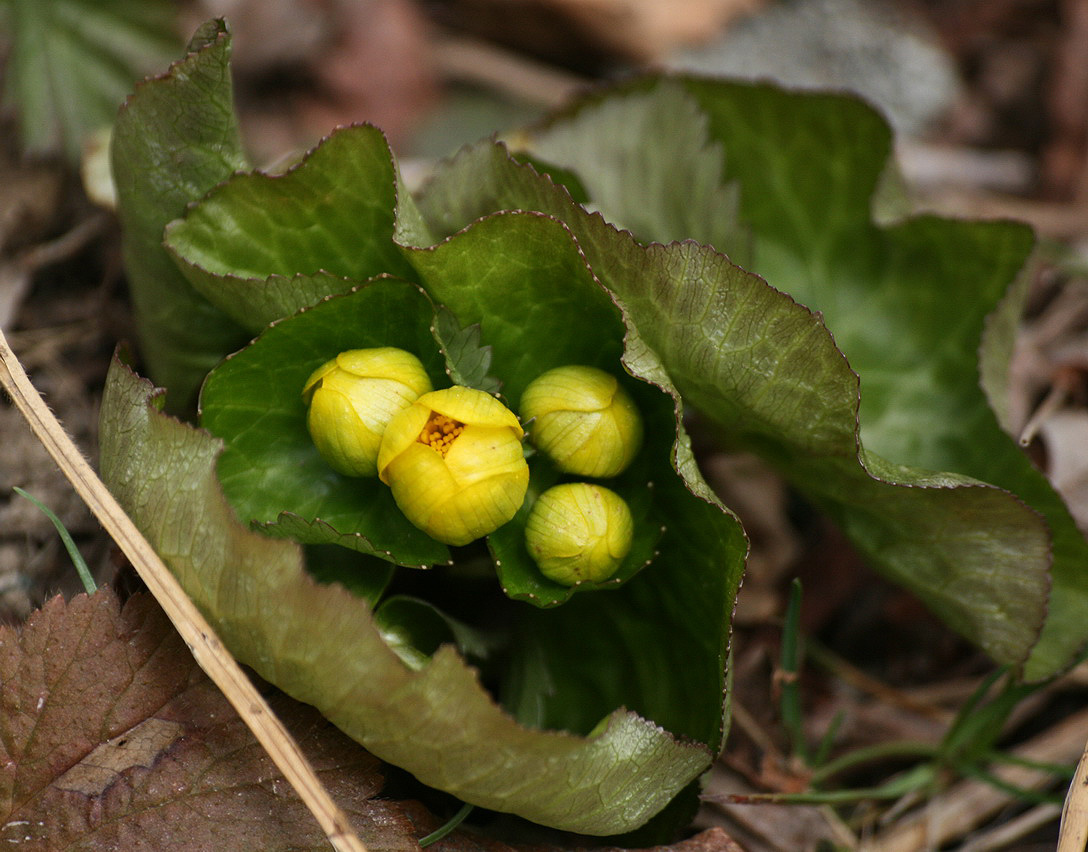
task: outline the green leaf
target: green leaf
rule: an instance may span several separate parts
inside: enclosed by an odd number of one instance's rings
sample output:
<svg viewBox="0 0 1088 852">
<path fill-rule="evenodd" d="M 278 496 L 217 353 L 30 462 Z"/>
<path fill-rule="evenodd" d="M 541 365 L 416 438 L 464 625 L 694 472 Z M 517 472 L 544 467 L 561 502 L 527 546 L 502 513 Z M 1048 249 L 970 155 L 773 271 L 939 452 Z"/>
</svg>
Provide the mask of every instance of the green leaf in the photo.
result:
<svg viewBox="0 0 1088 852">
<path fill-rule="evenodd" d="M 196 33 L 191 52 L 162 76 L 137 88 L 119 113 L 112 140 L 111 158 L 124 241 L 124 261 L 131 289 L 143 355 L 155 380 L 171 389 L 173 404 L 179 412 L 190 409 L 202 378 L 215 363 L 246 341 L 249 336 L 190 287 L 162 247 L 163 228 L 191 202 L 246 163 L 234 114 L 229 65 L 230 38 L 223 23 L 212 22 Z"/>
<path fill-rule="evenodd" d="M 499 393 L 501 382 L 488 374 L 492 357 L 491 347 L 480 344 L 480 325 L 476 324 L 463 328 L 451 310 L 440 305 L 435 314 L 434 333 L 445 358 L 447 373 L 454 384 L 475 388 L 490 393 Z"/>
<path fill-rule="evenodd" d="M 525 729 L 514 722 L 483 691 L 474 672 L 448 647 L 440 648 L 426 668 L 412 673 L 382 640 L 364 603 L 338 586 L 318 585 L 306 575 L 297 545 L 262 537 L 240 526 L 223 499 L 214 469 L 221 442 L 160 413 L 161 395 L 117 361 L 109 373 L 102 409 L 102 471 L 107 484 L 238 658 L 297 699 L 314 705 L 331 721 L 379 757 L 404 768 L 424 782 L 479 806 L 516 813 L 541 823 L 590 834 L 614 834 L 640 825 L 710 764 L 706 747 L 681 741 L 631 712 L 615 710 L 592 738 Z"/>
<path fill-rule="evenodd" d="M 161 0 L 9 0 L 8 24 L 11 44 L 6 63 L 5 100 L 17 107 L 23 146 L 35 153 L 62 151 L 70 161 L 78 161 L 88 135 L 112 124 L 119 105 L 138 78 L 165 65 L 180 47 L 173 33 L 175 8 Z"/>
<path fill-rule="evenodd" d="M 1022 662 L 1035 640 L 1045 612 L 1049 542 L 1045 523 L 1012 494 L 961 475 L 937 473 L 891 464 L 858 449 L 858 379 L 819 316 L 704 246 L 689 243 L 642 247 L 595 215 L 590 215 L 530 168 L 516 164 L 500 146 L 483 143 L 446 163 L 428 185 L 419 205 L 437 233 L 448 233 L 495 209 L 534 209 L 561 218 L 576 236 L 596 276 L 615 295 L 632 321 L 628 347 L 660 359 L 685 401 L 710 415 L 732 442 L 758 450 L 839 521 L 882 571 L 914 591 L 957 629 L 1001 662 Z M 774 90 L 738 87 L 749 96 L 738 116 L 782 121 L 781 142 L 797 137 L 803 149 L 792 153 L 795 181 L 813 200 L 835 190 L 848 197 L 825 199 L 824 210 L 796 212 L 780 203 L 767 203 L 767 217 L 805 234 L 846 209 L 855 223 L 868 220 L 869 188 L 858 190 L 849 167 L 831 157 L 839 148 L 869 150 L 855 135 L 883 125 L 875 117 L 857 128 L 851 117 L 862 108 L 853 101 L 817 97 L 815 106 L 805 107 L 807 95 L 796 95 L 776 112 Z M 748 164 L 727 140 L 727 175 L 742 185 L 742 214 L 749 169 L 770 185 L 791 184 L 767 159 L 769 129 L 745 136 L 752 156 L 764 152 L 758 166 Z M 884 243 L 846 243 L 837 259 L 849 269 L 878 254 Z M 820 127 L 830 113 L 852 131 L 849 139 L 811 139 L 807 127 Z M 809 258 L 795 257 L 792 269 L 821 266 L 822 254 Z M 785 287 L 791 282 L 785 269 L 767 280 Z M 788 118 L 791 109 L 809 117 L 806 125 Z M 752 221 L 756 250 L 767 251 Z M 819 167 L 830 174 L 810 174 Z"/>
<path fill-rule="evenodd" d="M 215 189 L 166 230 L 166 245 L 191 284 L 213 304 L 253 331 L 333 293 L 345 292 L 358 282 L 383 273 L 411 279 L 414 274 L 391 241 L 401 192 L 392 155 L 381 131 L 366 125 L 343 128 L 333 133 L 291 170 L 278 176 L 256 172 L 238 174 Z"/>
<path fill-rule="evenodd" d="M 448 549 L 411 525 L 394 503 L 390 490 L 376 478 L 349 478 L 333 471 L 319 455 L 307 430 L 302 388 L 312 371 L 345 350 L 393 345 L 418 355 L 437 387 L 444 379 L 442 360 L 430 331 L 433 306 L 417 286 L 395 279 L 379 279 L 346 295 L 331 297 L 291 318 L 270 326 L 256 341 L 224 362 L 209 375 L 201 394 L 201 424 L 227 443 L 217 469 L 226 497 L 242 518 L 259 524 L 266 533 L 311 544 L 335 543 L 400 564 L 421 567 L 450 560 Z"/>
<path fill-rule="evenodd" d="M 543 371 L 566 364 L 585 364 L 614 372 L 623 350 L 624 329 L 620 312 L 607 292 L 595 281 L 569 230 L 559 221 L 536 213 L 508 213 L 487 217 L 434 247 L 403 247 L 423 286 L 435 301 L 448 307 L 463 325 L 479 324 L 481 337 L 492 349 L 492 368 L 503 382 L 504 394 L 516 411 L 524 388 Z"/>
<path fill-rule="evenodd" d="M 964 222 L 925 216 L 881 228 L 874 224 L 868 208 L 891 143 L 886 125 L 869 107 L 847 98 L 816 98 L 701 81 L 687 82 L 709 117 L 712 136 L 730 147 L 725 170 L 741 184 L 741 216 L 756 233 L 754 270 L 821 313 L 861 379 L 860 436 L 867 450 L 899 464 L 932 471 L 951 471 L 1012 492 L 1045 517 L 1053 548 L 1052 586 L 1045 628 L 1023 672 L 1030 679 L 1046 677 L 1069 665 L 1088 640 L 1088 628 L 1080 614 L 1088 604 L 1088 546 L 1061 499 L 999 424 L 981 388 L 978 352 L 987 316 L 996 309 L 1030 254 L 1033 238 L 1029 227 L 1011 222 Z M 1041 599 L 1050 557 L 1043 545 L 1024 542 L 1024 550 L 1010 553 L 986 529 L 1001 522 L 1000 515 L 989 522 L 977 521 L 981 551 L 996 548 L 991 578 L 982 565 L 966 591 L 983 607 L 987 584 L 1018 580 L 1025 598 Z M 865 534 L 866 550 L 883 551 L 886 542 Z M 1043 527 L 1024 510 L 1023 529 Z M 829 152 L 822 165 L 813 167 L 815 150 Z"/>
<path fill-rule="evenodd" d="M 492 651 L 492 645 L 485 633 L 450 617 L 428 601 L 405 595 L 395 595 L 384 600 L 374 613 L 375 622 L 386 644 L 395 651 L 413 671 L 422 669 L 442 645 L 452 645 L 464 656 L 482 659 Z"/>
<path fill-rule="evenodd" d="M 307 569 L 311 576 L 320 583 L 340 583 L 354 595 L 363 598 L 372 608 L 384 593 L 393 577 L 395 569 L 390 562 L 353 551 L 353 549 L 334 545 L 310 545 L 305 548 L 305 557 Z"/>
<path fill-rule="evenodd" d="M 572 185 L 591 199 L 587 209 L 600 211 L 613 225 L 630 230 L 639 240 L 663 242 L 692 239 L 712 246 L 741 263 L 749 256 L 749 236 L 738 215 L 738 186 L 725 178 L 723 144 L 709 135 L 707 116 L 678 80 L 656 79 L 652 87 L 640 87 L 632 91 L 603 90 L 569 113 L 561 112 L 534 132 L 511 136 L 516 159 L 526 159 L 532 164 L 542 157 L 552 172 L 564 167 L 572 170 L 580 182 Z"/>
</svg>

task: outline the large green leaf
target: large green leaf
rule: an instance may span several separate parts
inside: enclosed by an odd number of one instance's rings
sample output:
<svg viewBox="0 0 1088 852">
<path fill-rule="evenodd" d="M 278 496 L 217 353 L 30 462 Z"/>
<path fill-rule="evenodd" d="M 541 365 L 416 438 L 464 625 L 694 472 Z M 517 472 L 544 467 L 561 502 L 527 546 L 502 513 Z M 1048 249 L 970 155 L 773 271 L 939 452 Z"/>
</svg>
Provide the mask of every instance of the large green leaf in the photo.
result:
<svg viewBox="0 0 1088 852">
<path fill-rule="evenodd" d="M 230 38 L 223 24 L 214 22 L 203 27 L 194 38 L 188 55 L 161 77 L 139 86 L 120 111 L 113 135 L 111 158 L 123 234 L 125 264 L 133 299 L 142 353 L 155 380 L 171 389 L 172 406 L 185 411 L 193 404 L 200 382 L 213 365 L 248 339 L 243 330 L 191 288 L 161 245 L 166 224 L 184 212 L 186 205 L 246 164 L 234 114 L 229 64 Z"/>
<path fill-rule="evenodd" d="M 163 67 L 180 47 L 173 33 L 175 9 L 164 0 L 7 0 L 7 22 L 11 49 L 6 59 L 5 100 L 17 107 L 24 147 L 36 152 L 62 152 L 72 161 L 78 160 L 88 136 L 112 123 L 118 106 L 140 76 Z"/>
<path fill-rule="evenodd" d="M 349 290 L 352 284 L 383 273 L 412 278 L 414 273 L 391 242 L 399 195 L 396 168 L 382 132 L 370 126 L 352 126 L 333 133 L 297 166 L 281 176 L 257 172 L 240 174 L 213 190 L 200 204 L 166 230 L 166 245 L 191 283 L 207 299 L 254 332 L 329 293 Z"/>
<path fill-rule="evenodd" d="M 631 712 L 616 709 L 590 738 L 524 728 L 500 710 L 452 648 L 444 645 L 421 671 L 411 671 L 383 641 L 366 604 L 341 587 L 315 584 L 304 570 L 297 544 L 266 538 L 241 526 L 223 499 L 215 470 L 220 441 L 160 413 L 162 395 L 117 361 L 109 373 L 102 409 L 102 472 L 107 484 L 238 658 L 297 699 L 317 706 L 327 718 L 378 756 L 415 774 L 420 780 L 479 806 L 515 813 L 542 823 L 588 834 L 617 834 L 642 824 L 710 764 L 710 753 L 704 745 L 681 740 Z"/>
<path fill-rule="evenodd" d="M 1035 641 L 1045 613 L 1049 546 L 1046 523 L 1012 494 L 964 476 L 894 465 L 861 450 L 857 433 L 859 381 L 819 316 L 706 247 L 688 243 L 641 248 L 632 237 L 572 203 L 566 193 L 510 158 L 501 147 L 484 142 L 445 164 L 426 188 L 419 205 L 437 233 L 448 233 L 491 210 L 518 207 L 546 212 L 563 220 L 573 230 L 595 273 L 626 308 L 641 339 L 661 360 L 683 397 L 716 421 L 734 442 L 759 450 L 840 521 L 883 571 L 917 593 L 955 627 L 1001 662 L 1022 662 Z M 866 203 L 853 220 L 867 219 L 872 184 L 858 191 L 845 164 L 835 161 L 835 146 L 808 139 L 803 150 L 794 152 L 796 168 L 827 169 L 843 186 L 842 193 Z M 598 152 L 586 150 L 582 161 L 560 163 L 577 171 L 593 196 Z M 804 232 L 820 225 L 817 213 L 798 225 L 799 214 L 782 205 L 775 215 Z M 855 265 L 882 248 L 880 244 L 855 244 L 842 262 Z M 728 174 L 744 188 L 747 171 L 739 171 L 740 158 L 726 139 Z M 837 188 L 829 179 L 808 177 L 802 184 L 816 194 Z M 772 163 L 760 162 L 766 183 L 785 182 Z M 835 110 L 838 99 L 817 98 L 821 113 Z M 533 138 L 532 151 L 546 158 L 553 152 Z M 854 101 L 845 100 L 847 115 L 862 109 Z M 796 260 L 797 266 L 822 263 L 819 257 Z M 747 114 L 760 116 L 758 93 Z M 824 216 L 833 217 L 840 202 L 833 200 Z M 753 227 L 756 250 L 762 247 L 759 231 Z M 788 129 L 803 138 L 803 129 L 794 124 Z M 813 164 L 815 147 L 825 155 Z"/>
<path fill-rule="evenodd" d="M 860 437 L 867 450 L 904 466 L 965 475 L 1015 493 L 1046 519 L 1053 542 L 1052 588 L 1046 626 L 1024 669 L 1028 678 L 1043 678 L 1068 665 L 1088 641 L 1088 629 L 1081 615 L 1088 606 L 1088 543 L 1078 531 L 1064 503 L 1011 437 L 1002 431 L 980 386 L 979 348 L 987 315 L 993 312 L 1028 258 L 1033 240 L 1029 227 L 1011 222 L 965 222 L 926 216 L 878 228 L 869 214 L 869 203 L 882 173 L 890 143 L 887 127 L 871 109 L 850 99 L 831 100 L 692 79 L 686 84 L 710 119 L 711 135 L 729 148 L 724 171 L 741 185 L 741 217 L 755 232 L 754 269 L 813 309 L 819 310 L 861 379 Z M 1042 575 L 1050 557 L 1038 548 L 994 558 L 995 575 L 1014 563 L 1024 578 L 1024 594 L 1039 594 L 1039 584 L 1027 578 Z M 832 151 L 821 169 L 813 169 L 811 151 Z M 884 545 L 867 534 L 862 541 L 870 551 Z M 981 593 L 988 578 L 982 573 L 975 585 Z M 981 522 L 981 532 L 1001 521 Z"/>
</svg>

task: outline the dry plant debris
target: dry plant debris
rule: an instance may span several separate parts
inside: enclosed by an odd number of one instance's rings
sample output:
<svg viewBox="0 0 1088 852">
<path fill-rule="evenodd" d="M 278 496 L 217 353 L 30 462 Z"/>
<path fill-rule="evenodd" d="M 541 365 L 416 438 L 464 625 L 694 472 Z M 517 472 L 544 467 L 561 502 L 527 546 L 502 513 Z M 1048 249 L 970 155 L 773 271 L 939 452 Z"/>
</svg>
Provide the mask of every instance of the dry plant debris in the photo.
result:
<svg viewBox="0 0 1088 852">
<path fill-rule="evenodd" d="M 182 641 L 150 596 L 136 595 L 123 606 L 111 591 L 101 590 L 93 595 L 51 600 L 19 629 L 0 629 L 0 661 L 3 788 L 1 838 L 23 849 L 306 849 L 327 849 L 325 836 L 227 702 L 200 670 Z M 372 850 L 410 848 L 417 829 L 394 803 L 372 801 L 383 785 L 376 761 L 306 706 L 274 697 L 278 713 L 289 721 L 329 789 L 333 790 Z"/>
</svg>

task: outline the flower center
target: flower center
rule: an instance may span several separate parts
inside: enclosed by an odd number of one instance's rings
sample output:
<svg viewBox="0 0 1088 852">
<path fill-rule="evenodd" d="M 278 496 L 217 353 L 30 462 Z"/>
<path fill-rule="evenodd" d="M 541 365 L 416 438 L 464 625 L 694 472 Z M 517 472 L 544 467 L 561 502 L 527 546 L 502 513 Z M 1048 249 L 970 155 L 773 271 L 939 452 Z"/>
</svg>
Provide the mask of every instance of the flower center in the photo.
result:
<svg viewBox="0 0 1088 852">
<path fill-rule="evenodd" d="M 418 437 L 419 442 L 429 446 L 436 451 L 444 458 L 456 437 L 460 435 L 464 428 L 464 424 L 445 415 L 433 411 Z"/>
</svg>

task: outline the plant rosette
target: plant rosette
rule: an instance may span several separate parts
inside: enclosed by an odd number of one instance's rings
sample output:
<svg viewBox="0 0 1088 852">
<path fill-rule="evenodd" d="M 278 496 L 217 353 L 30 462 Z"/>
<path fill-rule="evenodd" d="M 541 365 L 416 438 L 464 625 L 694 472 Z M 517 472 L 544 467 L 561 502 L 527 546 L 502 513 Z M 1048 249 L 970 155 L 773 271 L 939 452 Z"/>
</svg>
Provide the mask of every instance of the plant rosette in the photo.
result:
<svg viewBox="0 0 1088 852">
<path fill-rule="evenodd" d="M 222 148 L 233 146 L 237 128 L 215 124 L 230 96 L 226 34 L 210 30 L 178 68 L 140 88 L 121 113 L 114 157 L 134 279 L 171 288 L 208 314 L 200 344 L 226 355 L 200 382 L 199 423 L 222 447 L 198 452 L 210 471 L 181 464 L 169 439 L 204 448 L 198 435 L 166 437 L 145 396 L 118 365 L 104 412 L 103 466 L 114 489 L 240 659 L 284 690 L 317 707 L 376 755 L 469 802 L 565 829 L 598 834 L 630 832 L 664 809 L 650 838 L 663 838 L 689 817 L 697 789 L 693 782 L 721 747 L 725 729 L 724 688 L 730 618 L 746 552 L 744 533 L 698 475 L 680 419 L 681 402 L 653 353 L 642 348 L 619 300 L 597 279 L 568 228 L 555 218 L 530 212 L 492 214 L 437 242 L 401 185 L 397 167 L 382 133 L 368 126 L 337 130 L 286 173 L 222 172 Z M 571 364 L 588 371 L 622 401 L 625 441 L 621 464 L 591 472 L 626 509 L 631 526 L 607 570 L 557 582 L 543 572 L 526 545 L 526 527 L 536 498 L 555 486 L 587 478 L 563 470 L 523 435 L 522 396 L 536 378 Z M 189 549 L 161 520 L 161 507 L 196 518 L 205 515 L 187 481 L 210 475 L 239 520 L 260 534 L 262 545 L 222 520 L 224 544 L 204 530 L 200 550 Z M 152 366 L 185 395 L 200 358 L 180 345 L 184 332 L 142 308 L 142 331 L 161 343 Z M 337 643 L 312 608 L 313 596 L 335 596 L 334 580 L 360 596 L 320 605 L 330 613 L 352 607 L 355 638 Z M 306 565 L 265 577 L 249 550 L 301 546 Z M 480 509 L 473 479 L 490 464 L 485 485 L 501 496 L 499 510 Z M 172 151 L 185 153 L 182 173 L 152 165 Z M 125 455 L 166 471 L 145 483 Z M 149 419 L 145 446 L 132 443 L 130 421 Z M 414 712 L 398 698 L 416 688 L 429 696 Z M 383 733 L 418 715 L 411 738 Z M 156 217 L 165 225 L 165 243 L 149 238 Z M 188 181 L 166 191 L 148 178 Z M 617 678 L 614 659 L 638 661 Z M 371 419 L 368 399 L 391 403 Z M 248 332 L 257 336 L 239 350 L 231 342 Z"/>
<path fill-rule="evenodd" d="M 685 789 L 661 819 L 677 825 L 693 801 L 693 780 L 721 746 L 725 728 L 725 667 L 731 615 L 747 549 L 743 531 L 702 481 L 680 416 L 690 406 L 731 446 L 756 451 L 834 519 L 878 570 L 912 590 L 950 625 L 1001 663 L 1044 678 L 1067 666 L 1085 644 L 1088 548 L 1060 499 L 1001 428 L 1001 392 L 1022 288 L 1009 290 L 1031 250 L 1031 231 L 1014 224 L 906 216 L 887 178 L 891 134 L 879 115 L 856 99 L 689 78 L 649 77 L 596 93 L 538 127 L 513 136 L 521 156 L 488 139 L 439 164 L 419 193 L 408 193 L 384 137 L 372 126 L 339 129 L 282 175 L 246 171 L 231 103 L 228 33 L 212 23 L 170 73 L 139 87 L 119 116 L 112 148 L 126 258 L 148 368 L 181 411 L 201 385 L 201 434 L 159 414 L 121 366 L 112 373 L 103 414 L 103 465 L 109 484 L 242 659 L 286 691 L 314 705 L 377 755 L 470 802 L 572 830 L 606 835 L 635 829 Z M 540 445 L 527 454 L 526 496 L 510 519 L 465 546 L 461 536 L 433 537 L 407 518 L 385 481 L 339 474 L 322 458 L 309 433 L 303 389 L 313 372 L 346 351 L 398 348 L 417 357 L 433 388 L 494 392 Z M 631 515 L 631 543 L 612 573 L 549 580 L 525 545 L 533 505 L 552 488 L 584 481 L 618 495 Z M 603 371 L 629 398 L 641 426 L 615 428 L 637 451 L 602 469 L 570 465 L 564 424 L 612 411 L 609 390 L 582 408 L 551 396 L 542 410 L 521 411 L 531 384 L 550 371 L 573 366 Z M 226 521 L 218 537 L 162 519 L 206 516 L 187 483 L 199 473 L 262 535 L 251 538 Z M 312 575 L 365 590 L 348 604 L 327 586 L 313 587 Z M 305 545 L 309 574 L 278 549 Z M 274 582 L 260 572 L 263 564 L 281 564 Z"/>
<path fill-rule="evenodd" d="M 419 284 L 384 276 L 276 321 L 210 373 L 200 393 L 200 424 L 225 442 L 217 477 L 238 515 L 268 533 L 310 545 L 336 544 L 408 569 L 431 569 L 406 580 L 422 603 L 397 607 L 398 636 L 423 635 L 440 611 L 454 612 L 466 628 L 494 636 L 499 629 L 502 645 L 494 660 L 472 654 L 477 646 L 448 637 L 498 684 L 496 692 L 517 719 L 541 727 L 586 734 L 618 707 L 629 706 L 675 732 L 716 750 L 722 733 L 721 674 L 735 576 L 720 569 L 737 551 L 726 545 L 735 521 L 703 497 L 698 497 L 670 461 L 674 452 L 684 453 L 674 395 L 625 371 L 623 339 L 628 332 L 614 299 L 595 281 L 566 229 L 552 218 L 506 213 L 476 222 L 470 229 L 424 251 L 405 250 L 416 267 Z M 627 520 L 624 544 L 606 573 L 551 579 L 528 548 L 527 527 L 538 496 L 569 477 L 543 452 L 530 452 L 516 416 L 524 389 L 550 369 L 573 363 L 592 366 L 596 382 L 604 374 L 622 389 L 625 404 L 636 411 L 644 437 L 622 471 L 605 481 Z M 399 409 L 387 423 L 372 478 L 340 473 L 324 458 L 308 427 L 307 399 L 315 377 L 342 353 L 394 347 L 411 354 L 435 389 Z M 708 583 L 718 589 L 718 606 L 691 652 L 702 660 L 696 668 L 661 681 L 657 675 L 590 691 L 581 682 L 609 664 L 594 653 L 572 656 L 551 635 L 548 616 L 556 615 L 556 625 L 573 619 L 595 621 L 578 629 L 591 647 L 616 646 L 646 661 L 656 670 L 681 669 L 679 649 L 669 639 L 689 615 L 688 584 Z M 455 350 L 439 332 L 435 303 L 480 328 L 489 379 L 500 381 L 505 403 L 483 391 L 454 383 L 472 377 L 464 366 L 479 349 Z M 708 535 L 715 543 L 694 563 L 669 544 Z M 405 660 L 416 666 L 435 646 L 415 647 L 403 640 L 394 647 Z M 490 592 L 480 580 L 480 565 L 492 563 Z M 389 620 L 388 601 L 376 603 L 378 622 Z M 499 499 L 477 491 L 498 482 Z M 555 612 L 587 599 L 561 620 Z M 481 484 L 458 478 L 486 473 Z M 449 451 L 438 451 L 448 429 Z M 487 551 L 469 545 L 486 540 Z"/>
</svg>

